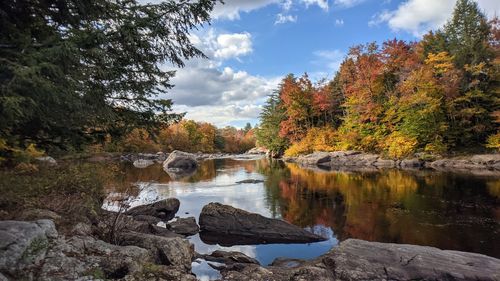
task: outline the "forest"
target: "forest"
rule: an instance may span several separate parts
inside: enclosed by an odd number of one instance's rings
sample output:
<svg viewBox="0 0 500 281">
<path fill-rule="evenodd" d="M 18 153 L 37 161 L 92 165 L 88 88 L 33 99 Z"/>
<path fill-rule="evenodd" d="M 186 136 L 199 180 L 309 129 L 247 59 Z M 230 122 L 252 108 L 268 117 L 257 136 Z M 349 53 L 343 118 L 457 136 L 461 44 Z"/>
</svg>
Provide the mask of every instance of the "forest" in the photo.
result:
<svg viewBox="0 0 500 281">
<path fill-rule="evenodd" d="M 282 79 L 280 86 L 268 99 L 260 116 L 261 125 L 256 134 L 259 145 L 265 146 L 275 153 L 291 156 L 319 151 L 358 150 L 378 153 L 394 158 L 402 158 L 417 153 L 442 155 L 457 152 L 479 152 L 487 150 L 498 150 L 500 146 L 499 124 L 500 120 L 500 22 L 496 19 L 488 21 L 475 1 L 459 0 L 456 5 L 451 19 L 439 30 L 427 33 L 419 42 L 407 42 L 395 39 L 385 41 L 381 45 L 370 43 L 352 47 L 333 79 L 313 83 L 307 74 L 297 77 L 291 74 Z"/>
</svg>

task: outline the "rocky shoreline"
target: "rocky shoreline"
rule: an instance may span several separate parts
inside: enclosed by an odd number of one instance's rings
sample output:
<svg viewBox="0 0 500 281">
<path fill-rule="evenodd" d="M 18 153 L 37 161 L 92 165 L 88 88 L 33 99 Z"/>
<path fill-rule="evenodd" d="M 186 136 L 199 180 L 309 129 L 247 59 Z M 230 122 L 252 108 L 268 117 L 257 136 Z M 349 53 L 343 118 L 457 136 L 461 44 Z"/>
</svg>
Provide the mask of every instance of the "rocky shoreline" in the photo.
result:
<svg viewBox="0 0 500 281">
<path fill-rule="evenodd" d="M 171 198 L 146 205 L 135 207 L 121 213 L 103 212 L 99 221 L 91 224 L 77 223 L 69 234 L 62 234 L 57 231 L 54 221 L 59 218 L 53 212 L 42 210 L 30 210 L 30 221 L 0 221 L 0 280 L 104 280 L 108 279 L 125 280 L 197 280 L 192 271 L 192 263 L 203 260 L 222 274 L 220 280 L 277 280 L 492 280 L 500 280 L 500 260 L 480 254 L 444 250 L 421 246 L 371 242 L 353 239 L 345 240 L 325 254 L 313 260 L 305 260 L 278 258 L 269 266 L 260 265 L 258 261 L 239 252 L 215 251 L 209 254 L 196 253 L 193 246 L 186 237 L 198 233 L 212 233 L 213 242 L 221 244 L 223 239 L 229 237 L 238 244 L 310 242 L 324 239 L 281 220 L 267 218 L 226 205 L 211 203 L 204 207 L 197 224 L 195 218 L 175 218 L 180 205 L 179 199 Z"/>
<path fill-rule="evenodd" d="M 430 169 L 440 171 L 451 171 L 466 172 L 489 175 L 500 175 L 500 154 L 490 154 L 474 155 L 451 158 L 445 158 L 429 160 L 425 160 L 416 157 L 400 160 L 388 159 L 376 154 L 363 153 L 358 151 L 339 151 L 335 152 L 316 152 L 311 154 L 295 157 L 283 157 L 284 162 L 293 162 L 306 167 L 319 167 L 334 170 L 373 170 L 390 168 L 405 169 Z"/>
</svg>

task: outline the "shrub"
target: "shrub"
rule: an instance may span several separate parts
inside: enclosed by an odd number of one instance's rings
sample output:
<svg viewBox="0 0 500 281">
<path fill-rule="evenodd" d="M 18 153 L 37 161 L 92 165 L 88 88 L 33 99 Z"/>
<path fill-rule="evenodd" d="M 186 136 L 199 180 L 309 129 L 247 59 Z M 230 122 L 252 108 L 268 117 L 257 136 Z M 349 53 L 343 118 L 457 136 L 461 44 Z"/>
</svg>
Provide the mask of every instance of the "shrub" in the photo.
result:
<svg viewBox="0 0 500 281">
<path fill-rule="evenodd" d="M 417 145 L 417 141 L 415 138 L 406 136 L 399 132 L 395 131 L 388 136 L 385 141 L 382 145 L 385 151 L 389 157 L 401 159 L 411 154 L 415 151 Z"/>
<path fill-rule="evenodd" d="M 486 145 L 487 148 L 491 148 L 496 150 L 500 150 L 500 132 L 498 132 L 498 133 L 491 135 L 488 137 Z"/>
<path fill-rule="evenodd" d="M 311 153 L 315 151 L 334 151 L 338 150 L 337 142 L 338 144 L 337 134 L 332 127 L 322 127 L 320 128 L 314 128 L 310 129 L 305 137 L 301 140 L 291 145 L 285 152 L 285 156 L 294 156 Z"/>
</svg>

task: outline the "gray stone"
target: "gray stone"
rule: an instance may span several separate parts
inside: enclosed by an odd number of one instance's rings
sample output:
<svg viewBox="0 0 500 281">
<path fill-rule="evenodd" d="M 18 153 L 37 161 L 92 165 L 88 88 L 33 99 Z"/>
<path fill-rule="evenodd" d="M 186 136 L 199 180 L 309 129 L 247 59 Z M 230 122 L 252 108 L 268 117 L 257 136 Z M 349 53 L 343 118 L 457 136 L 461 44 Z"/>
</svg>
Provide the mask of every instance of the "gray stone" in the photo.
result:
<svg viewBox="0 0 500 281">
<path fill-rule="evenodd" d="M 396 167 L 396 161 L 388 159 L 380 159 L 380 158 L 375 162 L 372 164 L 376 167 L 383 168 L 391 168 Z"/>
<path fill-rule="evenodd" d="M 143 159 L 138 159 L 133 162 L 133 166 L 137 168 L 146 168 L 154 164 L 155 162 L 153 160 Z"/>
<path fill-rule="evenodd" d="M 49 220 L 39 220 L 34 222 L 18 221 L 0 221 L 0 271 L 13 274 L 17 271 L 33 265 L 35 266 L 39 265 L 45 256 L 47 251 L 50 239 L 56 238 L 58 234 L 53 221 Z"/>
<path fill-rule="evenodd" d="M 400 166 L 403 168 L 419 168 L 423 166 L 423 162 L 416 158 L 412 158 L 410 159 L 404 159 L 400 162 Z"/>
<path fill-rule="evenodd" d="M 199 227 L 196 222 L 196 219 L 193 217 L 190 217 L 186 218 L 178 218 L 174 221 L 168 223 L 170 230 L 174 232 L 175 233 L 188 236 L 193 235 L 199 232 Z"/>
<path fill-rule="evenodd" d="M 57 161 L 52 157 L 48 156 L 43 156 L 45 157 L 40 157 L 34 158 L 38 161 L 49 165 L 57 165 Z"/>
<path fill-rule="evenodd" d="M 138 206 L 130 209 L 125 212 L 126 215 L 137 216 L 153 216 L 161 219 L 165 221 L 172 220 L 170 219 L 174 218 L 179 208 L 180 204 L 179 200 L 175 198 L 167 198 L 169 199 L 162 200 L 151 204 Z"/>
<path fill-rule="evenodd" d="M 92 227 L 90 224 L 79 222 L 72 228 L 71 232 L 73 235 L 88 236 L 92 234 Z"/>
<path fill-rule="evenodd" d="M 247 180 L 237 181 L 236 184 L 255 184 L 264 182 L 263 180 L 249 179 L 245 179 Z"/>
<path fill-rule="evenodd" d="M 216 262 L 225 264 L 227 265 L 236 263 L 255 264 L 260 264 L 257 260 L 246 255 L 242 253 L 233 251 L 225 251 L 217 250 L 208 255 L 202 255 L 202 258 L 208 261 Z"/>
<path fill-rule="evenodd" d="M 326 152 L 314 152 L 314 153 L 298 157 L 296 161 L 298 163 L 304 165 L 318 165 L 330 162 L 331 158 L 331 157 L 330 153 Z"/>
<path fill-rule="evenodd" d="M 322 258 L 323 263 L 333 272 L 336 278 L 343 280 L 467 280 L 500 280 L 500 260 L 483 255 L 456 251 L 446 251 L 431 247 L 386 243 L 371 242 L 353 239 L 348 239 L 332 250 Z"/>
<path fill-rule="evenodd" d="M 75 236 L 69 239 L 60 238 L 53 242 L 53 246 L 47 254 L 40 272 L 39 280 L 90 280 L 106 278 L 107 279 L 117 279 L 132 275 L 143 270 L 143 265 L 147 263 L 153 264 L 153 256 L 145 249 L 133 246 L 117 246 L 86 236 Z"/>
<path fill-rule="evenodd" d="M 172 238 L 134 232 L 124 232 L 119 235 L 119 240 L 122 245 L 132 245 L 147 249 L 154 256 L 157 263 L 165 265 L 169 265 L 181 267 L 188 271 L 190 270 L 192 261 L 194 254 L 194 250 L 189 242 L 185 239 L 174 237 Z"/>
<path fill-rule="evenodd" d="M 251 149 L 246 152 L 246 154 L 250 154 L 263 155 L 268 153 L 268 150 L 264 148 L 260 147 L 255 147 Z"/>
<path fill-rule="evenodd" d="M 169 156 L 163 163 L 163 167 L 165 171 L 172 172 L 182 172 L 195 170 L 197 168 L 197 164 L 196 157 L 192 154 L 176 150 L 172 152 Z"/>
<path fill-rule="evenodd" d="M 223 268 L 221 273 L 223 277 L 222 280 L 233 281 L 273 280 L 275 281 L 296 280 L 379 280 L 482 280 L 487 281 L 500 280 L 500 260 L 480 254 L 443 250 L 431 247 L 411 245 L 371 242 L 353 239 L 347 239 L 322 256 L 310 261 L 297 261 L 298 266 L 287 267 L 281 262 L 273 262 L 272 266 L 266 268 L 252 264 Z"/>
<path fill-rule="evenodd" d="M 486 154 L 482 155 L 473 155 L 470 159 L 471 162 L 478 164 L 489 165 L 487 166 L 494 165 L 500 163 L 500 154 Z"/>
<path fill-rule="evenodd" d="M 209 244 L 213 244 L 217 243 L 225 246 L 241 244 L 281 243 L 304 243 L 322 241 L 326 239 L 282 220 L 267 218 L 255 213 L 252 213 L 226 205 L 218 203 L 210 203 L 204 206 L 200 214 L 199 222 L 201 231 L 200 238 L 205 242 Z"/>
</svg>

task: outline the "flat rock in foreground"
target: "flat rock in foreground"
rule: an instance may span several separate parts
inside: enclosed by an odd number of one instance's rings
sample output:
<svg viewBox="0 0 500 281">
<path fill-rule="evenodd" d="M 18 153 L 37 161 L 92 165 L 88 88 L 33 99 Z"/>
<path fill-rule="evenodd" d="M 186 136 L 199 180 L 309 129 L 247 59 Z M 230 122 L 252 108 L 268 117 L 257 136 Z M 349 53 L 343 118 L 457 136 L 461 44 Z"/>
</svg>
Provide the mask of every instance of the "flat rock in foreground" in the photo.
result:
<svg viewBox="0 0 500 281">
<path fill-rule="evenodd" d="M 231 238 L 239 242 L 232 244 L 250 244 L 273 243 L 304 243 L 322 241 L 327 239 L 309 232 L 299 227 L 293 225 L 281 220 L 268 218 L 262 216 L 258 214 L 252 213 L 226 205 L 218 203 L 211 203 L 203 207 L 200 215 L 199 222 L 201 231 L 200 235 L 202 239 L 205 237 L 212 237 L 211 241 L 204 242 L 221 243 L 217 239 L 226 239 Z M 221 244 L 230 245 L 230 241 L 226 241 Z"/>
<path fill-rule="evenodd" d="M 345 241 L 327 255 L 326 261 L 333 261 L 335 265 L 333 269 L 336 276 L 341 279 L 346 276 L 346 280 L 372 280 L 376 279 L 399 280 L 500 280 L 500 260 L 480 254 L 456 251 L 444 250 L 425 246 L 370 242 L 361 240 L 350 239 Z"/>
<path fill-rule="evenodd" d="M 487 281 L 494 280 L 500 280 L 500 260 L 480 254 L 456 251 L 442 250 L 436 248 L 423 246 L 372 242 L 354 239 L 349 239 L 344 241 L 324 255 L 316 259 L 293 268 L 287 268 L 278 266 L 262 267 L 255 265 L 250 265 L 238 268 L 230 267 L 222 272 L 223 280 L 251 281 L 255 280 L 334 280 L 483 280 Z"/>
</svg>

